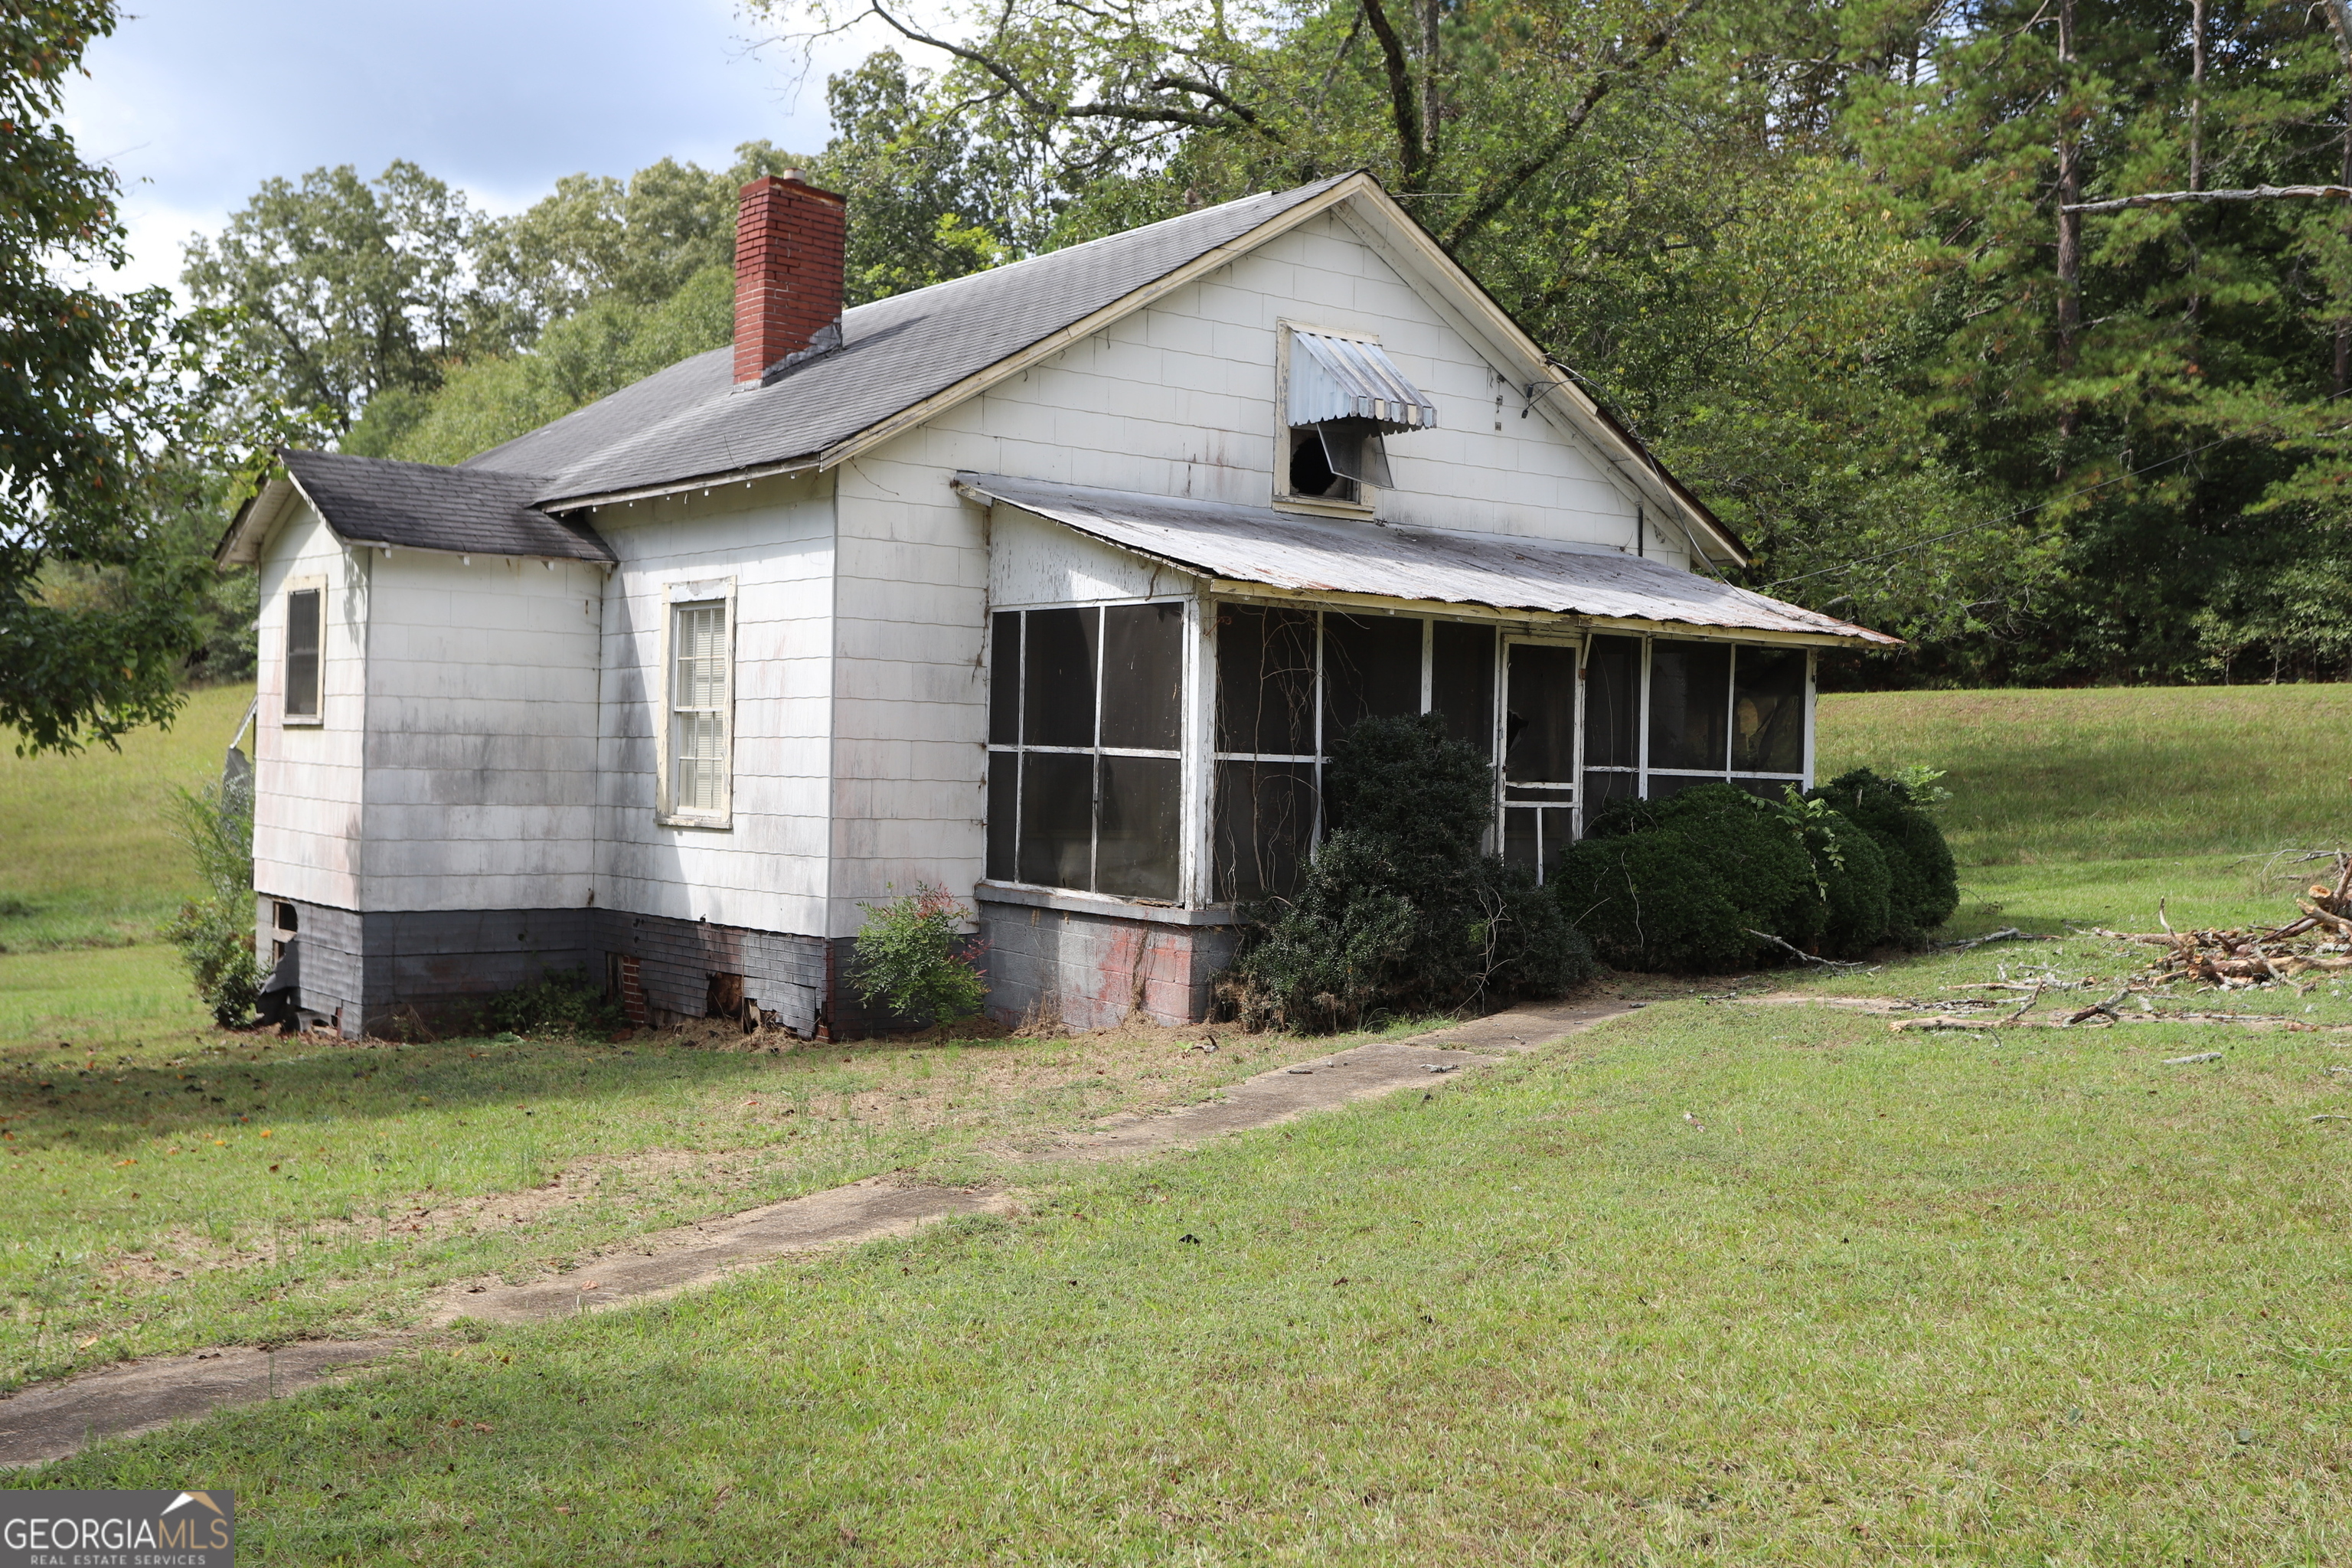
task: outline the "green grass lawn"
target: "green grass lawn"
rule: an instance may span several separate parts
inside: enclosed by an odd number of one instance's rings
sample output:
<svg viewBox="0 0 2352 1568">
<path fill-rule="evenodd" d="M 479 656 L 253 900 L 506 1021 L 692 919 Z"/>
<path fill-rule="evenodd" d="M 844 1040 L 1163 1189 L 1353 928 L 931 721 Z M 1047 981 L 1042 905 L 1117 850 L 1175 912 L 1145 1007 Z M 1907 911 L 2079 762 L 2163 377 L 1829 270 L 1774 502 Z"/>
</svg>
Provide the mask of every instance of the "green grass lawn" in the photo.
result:
<svg viewBox="0 0 2352 1568">
<path fill-rule="evenodd" d="M 1263 1039 L 1210 1059 L 1163 1037 L 806 1048 L 776 1058 L 666 1042 L 462 1041 L 400 1048 L 223 1035 L 205 1026 L 167 949 L 70 947 L 136 931 L 187 890 L 182 860 L 151 812 L 171 767 L 205 778 L 236 715 L 105 754 L 0 771 L 13 897 L 37 908 L 0 921 L 0 1384 L 130 1354 L 408 1322 L 442 1281 L 562 1270 L 644 1230 L 877 1173 L 1019 1183 L 1024 1212 L 771 1268 L 664 1305 L 541 1329 L 458 1331 L 389 1372 L 97 1450 L 26 1479 L 43 1486 L 231 1485 L 259 1562 L 1034 1563 L 1882 1562 L 2311 1563 L 2352 1560 L 2345 1422 L 2352 1311 L 2340 1243 L 2352 1123 L 2348 1037 L 2155 1024 L 1979 1037 L 1904 1035 L 1841 1009 L 1696 1000 L 1757 988 L 1931 998 L 2009 973 L 2114 984 L 2146 954 L 2068 931 L 2283 920 L 2296 879 L 2263 856 L 2351 837 L 2352 688 L 1894 694 L 1826 699 L 1818 728 L 1822 776 L 1858 763 L 1944 766 L 1965 897 L 1951 936 L 2017 925 L 2060 940 L 1900 956 L 1864 971 L 1618 983 L 1648 1010 L 1488 1075 L 1132 1167 L 1011 1165 L 1005 1148 L 1126 1104 L 1175 1103 L 1311 1045 Z M 2345 985 L 2179 1001 L 2352 1024 Z M 106 792 L 121 805 L 71 845 L 15 847 Z"/>
<path fill-rule="evenodd" d="M 2287 844 L 2334 844 L 2352 836 L 2352 684 L 2264 687 L 1916 692 L 1830 696 L 1821 700 L 1817 725 L 1818 774 L 1824 780 L 1852 766 L 1925 764 L 1945 769 L 1954 798 L 1943 814 L 1957 855 L 1970 866 L 2262 853 Z"/>
<path fill-rule="evenodd" d="M 67 947 L 152 942 L 155 928 L 199 889 L 188 856 L 173 835 L 165 811 L 173 785 L 194 787 L 219 777 L 226 750 L 254 694 L 249 683 L 194 692 L 169 730 L 143 729 L 123 738 L 119 752 L 100 747 L 79 753 L 25 758 L 0 748 L 0 953 L 14 954 Z"/>
<path fill-rule="evenodd" d="M 659 1308 L 455 1341 L 384 1373 L 96 1451 L 40 1472 L 42 1486 L 234 1486 L 255 1561 L 276 1563 L 2317 1563 L 2352 1560 L 2352 1297 L 2340 1244 L 2352 1131 L 2311 1116 L 2352 1110 L 2338 1048 L 2308 1035 L 2241 1042 L 2221 1066 L 2162 1067 L 2205 1038 L 2161 1027 L 1990 1045 L 1905 1036 L 1827 1010 L 1703 1005 L 1669 1003 L 1487 1075 L 1131 1167 L 1056 1169 L 1032 1176 L 1025 1213 L 778 1267 Z"/>
</svg>

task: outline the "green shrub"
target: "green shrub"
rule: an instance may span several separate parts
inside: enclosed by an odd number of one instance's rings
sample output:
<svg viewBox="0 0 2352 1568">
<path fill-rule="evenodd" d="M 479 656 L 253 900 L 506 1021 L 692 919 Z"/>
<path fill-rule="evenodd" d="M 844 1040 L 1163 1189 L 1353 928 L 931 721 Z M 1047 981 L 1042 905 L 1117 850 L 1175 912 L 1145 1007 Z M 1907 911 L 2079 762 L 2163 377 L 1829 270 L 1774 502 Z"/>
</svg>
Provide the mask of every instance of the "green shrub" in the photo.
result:
<svg viewBox="0 0 2352 1568">
<path fill-rule="evenodd" d="M 1765 931 L 1804 948 L 1820 938 L 1829 919 L 1828 900 L 1802 837 L 1778 808 L 1724 784 L 1696 786 L 1666 799 L 1614 802 L 1558 860 L 1549 887 L 1570 921 L 1588 935 L 1599 954 L 1612 964 L 1636 970 L 1715 972 L 1752 966 L 1771 948 L 1752 932 Z"/>
<path fill-rule="evenodd" d="M 1951 917 L 1959 901 L 1956 863 L 1944 836 L 1926 807 L 1945 795 L 1930 773 L 1886 779 L 1865 768 L 1845 773 L 1812 792 L 1811 798 L 1823 801 L 1866 833 L 1883 852 L 1890 877 L 1890 930 L 1895 940 L 1915 945 Z"/>
<path fill-rule="evenodd" d="M 177 788 L 167 810 L 208 891 L 201 898 L 187 902 L 163 930 L 164 938 L 178 947 L 198 993 L 222 1027 L 237 1027 L 249 1020 L 265 978 L 255 952 L 252 844 L 253 805 L 251 776 L 240 754 L 230 752 L 231 766 L 220 782 L 194 791 Z"/>
<path fill-rule="evenodd" d="M 971 912 L 941 889 L 919 883 L 917 891 L 879 905 L 862 905 L 866 917 L 856 941 L 850 984 L 863 1002 L 919 1023 L 952 1023 L 981 1012 L 987 984 L 975 967 L 973 945 L 958 931 Z"/>
<path fill-rule="evenodd" d="M 620 1005 L 592 981 L 586 970 L 548 972 L 539 982 L 500 994 L 482 1004 L 478 1012 L 478 1026 L 486 1033 L 509 1033 L 520 1036 L 608 1034 L 626 1023 Z"/>
<path fill-rule="evenodd" d="M 264 976 L 255 958 L 254 906 L 249 896 L 234 905 L 225 905 L 219 899 L 208 896 L 187 901 L 163 929 L 164 938 L 178 947 L 198 993 L 221 1027 L 238 1028 L 251 1020 Z"/>
<path fill-rule="evenodd" d="M 1478 752 L 1446 738 L 1442 719 L 1427 716 L 1365 719 L 1339 741 L 1325 773 L 1325 804 L 1335 830 L 1318 849 L 1295 897 L 1255 908 L 1241 952 L 1219 986 L 1221 1008 L 1245 1026 L 1324 1031 L 1354 1026 L 1373 1017 L 1490 1006 L 1520 995 L 1555 995 L 1587 979 L 1593 971 L 1590 947 L 1528 874 L 1478 852 L 1492 815 L 1492 773 Z"/>
</svg>

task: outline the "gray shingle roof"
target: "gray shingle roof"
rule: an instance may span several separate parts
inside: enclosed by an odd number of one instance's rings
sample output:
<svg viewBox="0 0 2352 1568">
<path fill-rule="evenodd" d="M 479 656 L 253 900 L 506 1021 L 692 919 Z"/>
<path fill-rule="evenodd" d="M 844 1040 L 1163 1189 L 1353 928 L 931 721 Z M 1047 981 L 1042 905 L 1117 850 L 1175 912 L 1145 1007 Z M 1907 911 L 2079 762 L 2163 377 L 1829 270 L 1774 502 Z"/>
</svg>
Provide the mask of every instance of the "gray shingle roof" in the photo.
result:
<svg viewBox="0 0 2352 1568">
<path fill-rule="evenodd" d="M 1901 646 L 1899 639 L 1653 560 L 1521 538 L 1415 530 L 1210 500 L 1154 496 L 1006 477 L 959 473 L 957 485 L 1137 552 L 1214 578 L 1312 593 L 1340 593 L 1419 603 L 1435 602 L 1732 630 L 1754 630 L 1870 646 Z"/>
<path fill-rule="evenodd" d="M 610 562 L 616 559 L 608 545 L 585 523 L 567 523 L 532 509 L 531 500 L 545 480 L 534 476 L 299 450 L 282 454 L 289 472 L 338 536 L 345 540 L 455 552 Z"/>
<path fill-rule="evenodd" d="M 715 477 L 813 456 L 932 396 L 1150 284 L 1340 183 L 1334 179 L 1217 206 L 851 310 L 843 316 L 843 347 L 800 364 L 758 390 L 735 390 L 730 349 L 699 355 L 469 460 L 471 469 L 548 476 L 532 498 L 543 505 Z"/>
</svg>

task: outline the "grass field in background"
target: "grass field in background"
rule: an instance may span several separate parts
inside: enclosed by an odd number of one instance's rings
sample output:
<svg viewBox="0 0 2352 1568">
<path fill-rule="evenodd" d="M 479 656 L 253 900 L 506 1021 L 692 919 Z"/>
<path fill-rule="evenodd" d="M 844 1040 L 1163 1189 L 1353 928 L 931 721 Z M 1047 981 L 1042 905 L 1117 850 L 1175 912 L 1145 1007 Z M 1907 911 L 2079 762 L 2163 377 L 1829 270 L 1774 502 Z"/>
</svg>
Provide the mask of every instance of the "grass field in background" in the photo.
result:
<svg viewBox="0 0 2352 1568">
<path fill-rule="evenodd" d="M 100 746 L 78 753 L 20 757 L 0 747 L 0 952 L 13 954 L 67 947 L 152 942 L 155 928 L 199 889 L 187 854 L 173 836 L 164 810 L 173 785 L 194 787 L 219 777 L 226 750 L 254 694 L 250 684 L 209 689 L 193 693 L 170 729 L 144 728 L 123 738 L 119 752 Z"/>
<path fill-rule="evenodd" d="M 1031 1171 L 1023 1217 L 956 1221 L 917 1237 L 774 1267 L 658 1307 L 451 1341 L 380 1374 L 100 1449 L 39 1472 L 44 1487 L 232 1486 L 256 1561 L 280 1563 L 2315 1563 L 2352 1560 L 2352 1286 L 2340 1260 L 2347 1173 L 2347 1085 L 2323 1037 L 2275 1035 L 2232 1044 L 2226 1063 L 2164 1067 L 2211 1034 L 2163 1026 L 1986 1043 L 1906 1036 L 1829 1009 L 1678 1003 L 1653 1008 L 1489 1073 L 1138 1165 Z"/>
<path fill-rule="evenodd" d="M 2284 844 L 2330 845 L 2352 837 L 2352 684 L 2269 687 L 1916 692 L 1826 696 L 1817 716 L 1817 773 L 1823 781 L 1853 766 L 1938 766 L 1954 797 L 1941 815 L 1963 866 L 2198 857 L 2265 852 Z"/>
</svg>

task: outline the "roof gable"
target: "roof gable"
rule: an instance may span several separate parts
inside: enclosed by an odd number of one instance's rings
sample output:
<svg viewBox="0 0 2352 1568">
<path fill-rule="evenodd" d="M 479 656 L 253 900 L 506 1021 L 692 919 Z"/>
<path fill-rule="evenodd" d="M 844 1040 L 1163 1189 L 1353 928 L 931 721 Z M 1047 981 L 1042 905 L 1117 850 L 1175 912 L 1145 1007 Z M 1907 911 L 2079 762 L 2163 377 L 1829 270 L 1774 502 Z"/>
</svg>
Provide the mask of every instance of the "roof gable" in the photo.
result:
<svg viewBox="0 0 2352 1568">
<path fill-rule="evenodd" d="M 612 563 L 615 558 L 608 544 L 585 523 L 552 518 L 530 504 L 541 480 L 531 476 L 291 449 L 280 454 L 287 478 L 274 479 L 241 510 L 215 553 L 225 563 L 249 563 L 257 560 L 268 534 L 296 494 L 308 500 L 337 537 L 348 542 L 459 553 Z"/>
<path fill-rule="evenodd" d="M 1027 353 L 1139 306 L 1203 264 L 1215 265 L 1240 241 L 1260 239 L 1284 219 L 1308 216 L 1355 176 L 1343 176 L 1284 192 L 1250 197 L 855 308 L 844 314 L 841 347 L 803 362 L 761 386 L 736 390 L 729 350 L 700 355 L 470 460 L 467 467 L 549 476 L 536 495 L 542 507 L 579 506 L 835 460 L 845 444 L 900 426 L 943 398 L 958 402 L 1024 361 Z"/>
</svg>

